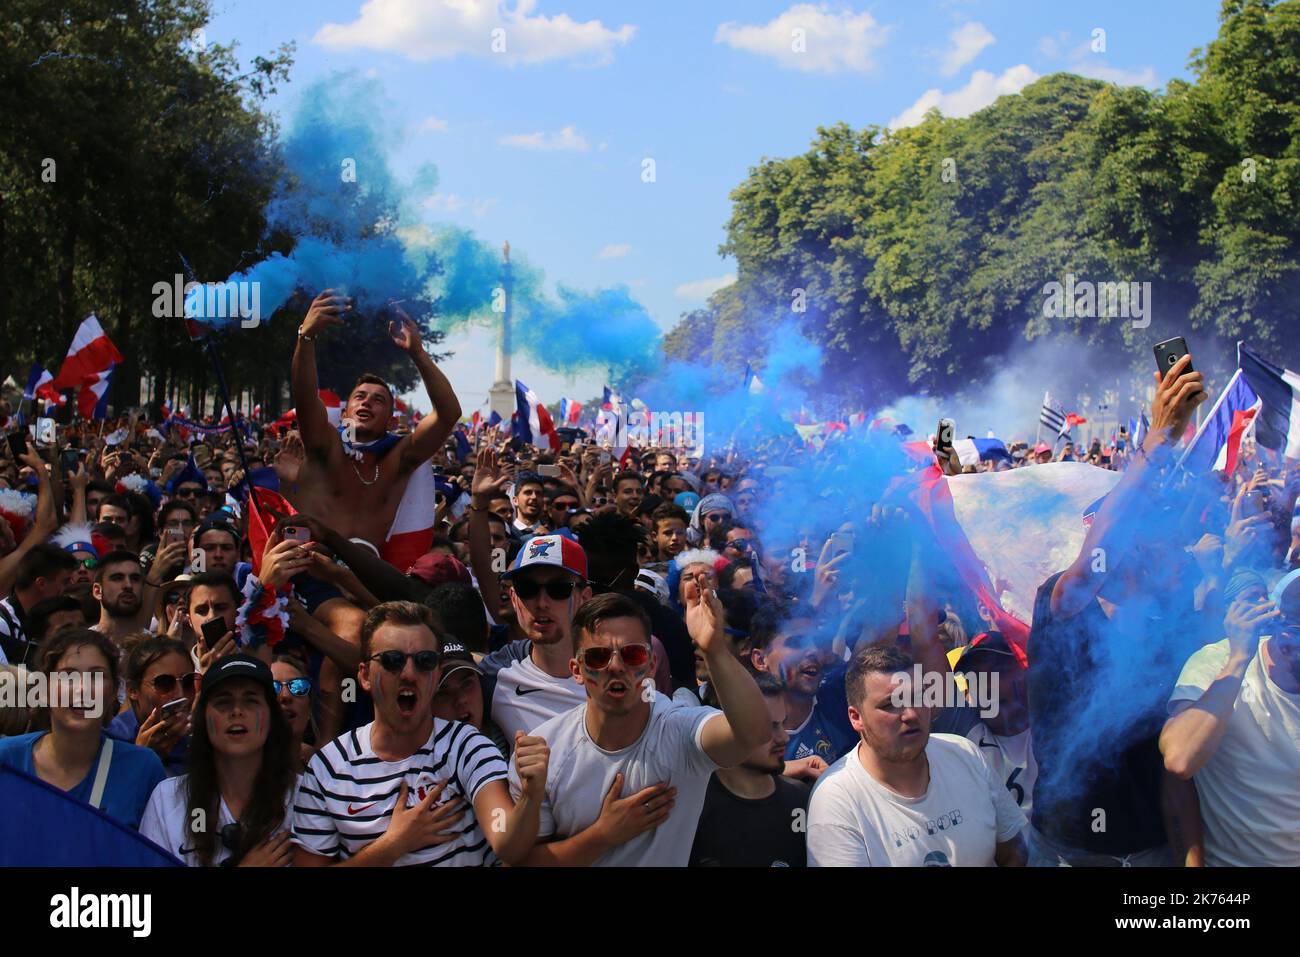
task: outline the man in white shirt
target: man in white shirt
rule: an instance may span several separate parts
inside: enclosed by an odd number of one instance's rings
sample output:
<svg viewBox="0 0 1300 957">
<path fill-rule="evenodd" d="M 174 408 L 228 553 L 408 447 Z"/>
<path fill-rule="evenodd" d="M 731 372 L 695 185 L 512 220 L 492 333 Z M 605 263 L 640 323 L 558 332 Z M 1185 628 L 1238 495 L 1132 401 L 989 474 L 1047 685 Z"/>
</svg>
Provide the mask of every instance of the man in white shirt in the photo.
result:
<svg viewBox="0 0 1300 957">
<path fill-rule="evenodd" d="M 361 632 L 360 684 L 374 699 L 375 722 L 331 741 L 312 758 L 295 794 L 292 828 L 296 866 L 321 866 L 337 863 L 356 866 L 468 866 L 519 862 L 534 844 L 549 752 L 543 740 L 518 734 L 514 743 L 521 781 L 518 800 L 509 797 L 504 759 L 492 741 L 469 725 L 434 717 L 432 705 L 439 674 L 440 628 L 427 606 L 401 601 L 379 604 L 367 616 Z"/>
<path fill-rule="evenodd" d="M 1166 769 L 1177 777 L 1195 782 L 1203 826 L 1204 860 L 1208 866 L 1300 866 L 1300 583 L 1300 571 L 1292 572 L 1276 585 L 1271 601 L 1265 598 L 1262 578 L 1254 588 L 1243 589 L 1225 617 L 1226 639 L 1195 651 L 1183 668 L 1168 705 L 1169 715 L 1159 741 Z"/>
<path fill-rule="evenodd" d="M 986 765 L 972 742 L 954 735 L 930 734 L 931 710 L 918 706 L 922 690 L 911 682 L 912 659 L 890 643 L 878 643 L 857 650 L 846 675 L 849 720 L 862 739 L 857 747 L 834 763 L 819 779 L 810 799 L 807 848 L 809 866 L 1023 866 L 1028 856 L 1023 831 L 1027 822 L 1004 785 Z"/>
<path fill-rule="evenodd" d="M 634 600 L 617 593 L 603 594 L 584 604 L 574 617 L 572 672 L 588 693 L 586 704 L 546 721 L 533 732 L 551 745 L 551 759 L 542 802 L 539 841 L 524 862 L 531 865 L 686 866 L 711 773 L 719 767 L 737 766 L 768 738 L 770 721 L 766 703 L 754 680 L 731 652 L 723 632 L 724 613 L 714 591 L 706 588 L 686 611 L 691 636 L 705 656 L 722 710 L 676 705 L 647 683 L 655 668 L 648 616 Z M 511 793 L 522 793 L 520 759 L 517 751 L 510 770 Z"/>
</svg>

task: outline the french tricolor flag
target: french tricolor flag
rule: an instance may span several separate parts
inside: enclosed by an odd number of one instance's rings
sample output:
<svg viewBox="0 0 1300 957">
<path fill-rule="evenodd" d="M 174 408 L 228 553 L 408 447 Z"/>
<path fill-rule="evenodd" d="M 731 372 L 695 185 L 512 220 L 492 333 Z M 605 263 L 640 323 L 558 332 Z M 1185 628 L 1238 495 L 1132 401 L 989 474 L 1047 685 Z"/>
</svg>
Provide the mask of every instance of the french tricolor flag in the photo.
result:
<svg viewBox="0 0 1300 957">
<path fill-rule="evenodd" d="M 1251 351 L 1242 343 L 1238 343 L 1238 362 L 1242 376 L 1259 398 L 1260 406 L 1255 427 L 1256 439 L 1259 446 L 1281 452 L 1286 458 L 1300 459 L 1300 374 L 1275 365 Z"/>
<path fill-rule="evenodd" d="M 30 401 L 40 398 L 46 402 L 58 405 L 64 404 L 64 397 L 53 387 L 54 378 L 50 372 L 38 363 L 34 363 L 31 370 L 28 381 L 23 391 L 23 398 Z"/>
<path fill-rule="evenodd" d="M 516 380 L 517 413 L 514 420 L 513 434 L 525 443 L 540 447 L 544 437 L 552 450 L 558 450 L 562 443 L 548 412 L 532 391 L 521 380 Z"/>
<path fill-rule="evenodd" d="M 1261 408 L 1261 399 L 1252 387 L 1242 369 L 1238 368 L 1205 418 L 1181 458 L 1180 464 L 1194 474 L 1223 470 L 1229 475 L 1234 474 L 1242 438 L 1248 427 L 1257 417 Z"/>
<path fill-rule="evenodd" d="M 568 398 L 561 398 L 559 413 L 561 421 L 570 425 L 576 425 L 580 416 L 582 405 Z"/>
<path fill-rule="evenodd" d="M 78 412 L 82 419 L 90 420 L 94 419 L 101 420 L 107 418 L 108 390 L 115 365 L 110 367 L 90 377 L 82 386 L 78 394 Z"/>
<path fill-rule="evenodd" d="M 80 325 L 53 385 L 54 390 L 77 389 L 105 380 L 113 366 L 125 360 L 105 333 L 95 315 L 91 314 Z"/>
</svg>

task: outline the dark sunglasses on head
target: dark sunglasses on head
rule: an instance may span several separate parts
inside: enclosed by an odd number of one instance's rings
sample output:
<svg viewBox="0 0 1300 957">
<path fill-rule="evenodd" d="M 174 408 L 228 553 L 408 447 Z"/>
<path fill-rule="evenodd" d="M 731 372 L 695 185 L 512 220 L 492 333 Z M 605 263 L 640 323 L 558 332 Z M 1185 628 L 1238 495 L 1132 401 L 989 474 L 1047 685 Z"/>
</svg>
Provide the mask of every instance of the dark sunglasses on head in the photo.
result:
<svg viewBox="0 0 1300 957">
<path fill-rule="evenodd" d="M 410 654 L 394 650 L 389 650 L 371 656 L 368 660 L 377 660 L 386 671 L 396 674 L 400 673 L 404 668 L 408 658 L 412 660 L 417 671 L 424 672 L 431 672 L 437 668 L 440 658 L 440 652 L 429 650 L 425 650 Z"/>
<path fill-rule="evenodd" d="M 549 597 L 555 601 L 563 601 L 569 599 L 575 587 L 575 583 L 571 581 L 552 582 L 544 583 L 526 580 L 515 580 L 512 584 L 513 589 L 522 601 L 532 600 L 544 589 Z"/>
<path fill-rule="evenodd" d="M 272 680 L 273 687 L 277 697 L 286 687 L 292 696 L 299 697 L 307 695 L 312 690 L 312 681 L 304 676 L 286 681 Z"/>
<path fill-rule="evenodd" d="M 178 680 L 183 693 L 188 696 L 193 695 L 196 689 L 199 676 L 198 672 L 193 672 L 178 676 L 167 674 L 160 674 L 151 679 L 151 683 L 155 691 L 162 694 L 169 694 L 176 690 Z"/>
<path fill-rule="evenodd" d="M 594 646 L 582 650 L 582 661 L 587 668 L 598 671 L 607 668 L 612 659 L 615 648 L 605 647 Z M 634 668 L 642 666 L 648 661 L 650 653 L 650 646 L 646 644 L 632 644 L 622 646 L 617 649 L 622 661 L 626 666 Z"/>
</svg>

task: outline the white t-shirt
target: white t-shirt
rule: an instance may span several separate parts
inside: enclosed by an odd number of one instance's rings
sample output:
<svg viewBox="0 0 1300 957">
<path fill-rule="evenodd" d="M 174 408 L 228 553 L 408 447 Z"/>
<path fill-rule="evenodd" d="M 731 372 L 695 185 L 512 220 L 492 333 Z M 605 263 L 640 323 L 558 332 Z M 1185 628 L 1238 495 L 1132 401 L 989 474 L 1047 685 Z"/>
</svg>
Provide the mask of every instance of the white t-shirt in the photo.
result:
<svg viewBox="0 0 1300 957">
<path fill-rule="evenodd" d="M 926 794 L 918 798 L 903 797 L 874 779 L 863 766 L 856 747 L 838 760 L 818 780 L 810 798 L 807 845 L 809 866 L 994 866 L 996 845 L 1016 837 L 1027 821 L 1002 781 L 991 771 L 972 742 L 954 735 L 930 734 L 926 750 L 931 776 Z"/>
<path fill-rule="evenodd" d="M 1003 781 L 1011 795 L 1027 818 L 1031 817 L 1033 788 L 1036 781 L 1038 770 L 1032 751 L 1029 729 L 1013 736 L 1000 736 L 993 733 L 981 721 L 972 726 L 964 736 L 978 747 L 980 754 L 996 777 Z"/>
<path fill-rule="evenodd" d="M 502 731 L 512 749 L 516 731 L 521 730 L 527 735 L 545 721 L 586 703 L 587 697 L 585 688 L 572 676 L 555 677 L 543 672 L 525 652 L 522 657 L 511 660 L 496 673 L 496 684 L 492 692 L 490 711 L 492 720 Z"/>
<path fill-rule="evenodd" d="M 473 800 L 486 783 L 507 778 L 505 761 L 494 743 L 468 724 L 435 718 L 432 733 L 425 745 L 403 761 L 389 762 L 376 757 L 370 741 L 373 724 L 345 733 L 315 753 L 302 777 L 294 800 L 293 841 L 312 852 L 326 857 L 351 858 L 387 831 L 403 779 L 408 784 L 408 807 L 424 799 L 428 790 L 445 780 L 452 779 L 439 799 L 442 804 L 460 795 L 468 806 L 461 820 L 461 835 L 455 841 L 409 852 L 397 860 L 394 866 L 480 866 L 498 863 L 473 812 Z"/>
<path fill-rule="evenodd" d="M 1300 866 L 1300 695 L 1285 692 L 1269 678 L 1259 651 L 1247 667 L 1225 734 L 1211 758 L 1194 777 L 1204 828 L 1205 861 L 1208 866 Z M 1229 658 L 1227 639 L 1199 649 L 1185 664 L 1170 700 L 1170 712 L 1177 701 L 1197 701 L 1219 674 Z"/>
<path fill-rule="evenodd" d="M 624 775 L 621 798 L 663 781 L 678 789 L 674 807 L 663 825 L 637 836 L 594 861 L 595 866 L 687 866 L 709 779 L 718 766 L 704 751 L 700 741 L 705 722 L 721 713 L 714 708 L 683 706 L 657 693 L 646 728 L 635 743 L 614 753 L 598 747 L 588 733 L 585 720 L 586 704 L 544 722 L 531 733 L 547 740 L 550 753 L 546 791 L 540 812 L 539 839 L 553 835 L 563 838 L 575 836 L 597 820 L 605 796 L 619 771 Z M 513 759 L 508 770 L 512 796 L 517 800 L 523 791 Z"/>
<path fill-rule="evenodd" d="M 140 833 L 193 867 L 201 866 L 189 828 L 191 811 L 188 807 L 186 789 L 188 782 L 188 774 L 165 779 L 154 788 L 141 820 Z M 215 826 L 217 833 L 226 826 L 236 822 L 223 797 L 219 807 L 219 818 Z M 292 814 L 293 789 L 286 794 L 284 819 L 274 833 L 279 833 L 289 828 Z M 219 865 L 232 855 L 218 839 L 212 864 Z"/>
</svg>

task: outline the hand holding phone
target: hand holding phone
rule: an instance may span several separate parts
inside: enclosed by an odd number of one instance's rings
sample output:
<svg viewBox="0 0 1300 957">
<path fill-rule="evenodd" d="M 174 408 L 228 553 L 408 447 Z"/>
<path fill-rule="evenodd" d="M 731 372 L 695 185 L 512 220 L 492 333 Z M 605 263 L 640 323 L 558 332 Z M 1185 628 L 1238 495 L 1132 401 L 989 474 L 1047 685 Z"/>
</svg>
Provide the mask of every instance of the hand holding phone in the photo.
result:
<svg viewBox="0 0 1300 957">
<path fill-rule="evenodd" d="M 291 525 L 287 525 L 283 528 L 282 535 L 282 539 L 286 541 L 293 541 L 305 544 L 312 541 L 311 532 L 309 528 L 304 526 Z"/>
<path fill-rule="evenodd" d="M 160 717 L 164 721 L 185 710 L 189 704 L 188 698 L 181 697 L 162 704 L 159 709 Z"/>
</svg>

